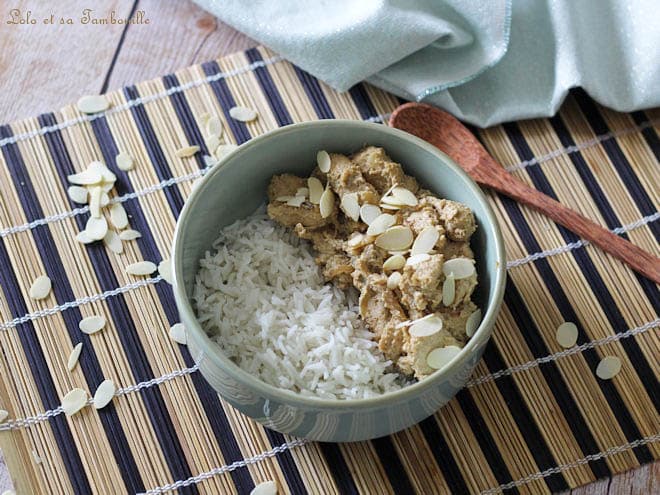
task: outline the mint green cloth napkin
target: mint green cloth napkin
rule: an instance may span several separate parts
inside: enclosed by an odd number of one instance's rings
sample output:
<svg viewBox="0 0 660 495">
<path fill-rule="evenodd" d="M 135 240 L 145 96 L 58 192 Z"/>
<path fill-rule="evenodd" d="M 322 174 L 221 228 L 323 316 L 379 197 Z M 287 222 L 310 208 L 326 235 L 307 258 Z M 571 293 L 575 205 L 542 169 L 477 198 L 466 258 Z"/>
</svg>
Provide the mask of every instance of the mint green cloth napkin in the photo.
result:
<svg viewBox="0 0 660 495">
<path fill-rule="evenodd" d="M 482 126 L 490 126 L 498 122 L 554 115 L 570 88 L 581 86 L 597 101 L 616 110 L 628 111 L 660 105 L 660 3 L 656 0 L 379 0 L 259 0 L 246 2 L 239 0 L 194 0 L 200 5 L 234 27 L 276 51 L 292 62 L 341 92 L 364 80 L 405 98 L 436 104 L 464 120 Z"/>
</svg>

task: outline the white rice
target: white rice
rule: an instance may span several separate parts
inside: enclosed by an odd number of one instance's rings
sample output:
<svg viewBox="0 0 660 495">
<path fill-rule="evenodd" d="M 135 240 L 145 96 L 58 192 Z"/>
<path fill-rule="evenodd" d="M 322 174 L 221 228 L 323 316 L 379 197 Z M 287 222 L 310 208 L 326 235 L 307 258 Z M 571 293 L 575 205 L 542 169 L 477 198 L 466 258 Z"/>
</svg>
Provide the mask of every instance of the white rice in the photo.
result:
<svg viewBox="0 0 660 495">
<path fill-rule="evenodd" d="M 342 399 L 367 398 L 400 389 L 404 384 L 372 339 L 373 335 L 359 318 L 356 290 L 343 291 L 330 284 L 325 284 L 307 242 L 299 240 L 295 234 L 276 224 L 259 212 L 225 228 L 213 245 L 214 253 L 207 252 L 196 278 L 194 297 L 198 318 L 205 330 L 211 334 L 229 357 L 247 372 L 274 386 L 294 391 L 303 395 Z"/>
</svg>

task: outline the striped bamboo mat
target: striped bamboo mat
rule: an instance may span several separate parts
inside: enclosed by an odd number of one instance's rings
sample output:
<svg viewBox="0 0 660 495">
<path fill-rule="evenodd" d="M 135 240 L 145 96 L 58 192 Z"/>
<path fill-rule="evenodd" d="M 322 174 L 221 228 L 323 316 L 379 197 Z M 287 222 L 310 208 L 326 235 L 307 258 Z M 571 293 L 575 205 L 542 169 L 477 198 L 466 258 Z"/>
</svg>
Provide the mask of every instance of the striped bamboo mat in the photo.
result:
<svg viewBox="0 0 660 495">
<path fill-rule="evenodd" d="M 198 372 L 188 352 L 168 338 L 167 329 L 178 320 L 170 286 L 159 278 L 138 281 L 124 272 L 125 265 L 142 259 L 156 262 L 168 257 L 175 222 L 194 180 L 205 172 L 201 157 L 177 158 L 175 150 L 190 143 L 204 147 L 200 115 L 216 112 L 225 122 L 227 142 L 241 143 L 268 130 L 294 122 L 338 117 L 382 122 L 398 103 L 397 98 L 364 84 L 341 95 L 261 47 L 108 94 L 114 107 L 94 117 L 81 116 L 73 106 L 0 128 L 0 407 L 10 411 L 10 418 L 0 428 L 0 442 L 20 494 L 159 493 L 247 493 L 261 480 L 276 479 L 283 493 L 439 494 L 444 493 L 543 493 L 568 489 L 660 458 L 658 295 L 656 286 L 542 216 L 503 197 L 488 193 L 505 235 L 510 278 L 493 339 L 469 386 L 434 416 L 412 428 L 386 438 L 354 444 L 325 444 L 299 441 L 261 427 L 220 400 Z M 491 153 L 517 177 L 623 235 L 648 250 L 658 252 L 659 110 L 622 114 L 598 107 L 582 92 L 574 92 L 556 117 L 508 124 L 477 132 Z M 118 175 L 115 201 L 123 202 L 132 226 L 144 235 L 118 256 L 99 243 L 84 246 L 73 239 L 89 215 L 68 200 L 66 175 L 100 158 Z M 110 407 L 98 411 L 91 407 L 68 419 L 58 409 L 61 397 L 75 386 L 92 392 L 105 377 L 122 387 Z M 564 320 L 578 323 L 580 346 L 563 351 L 555 341 L 555 330 Z M 594 369 L 603 355 L 618 355 L 624 364 L 621 373 L 609 382 L 595 378 Z M 46 272 L 55 284 L 49 299 L 34 301 L 26 295 L 33 279 Z M 102 313 L 110 322 L 102 332 L 88 336 L 77 329 L 81 317 Z M 227 111 L 237 103 L 258 110 L 260 119 L 247 125 L 230 119 Z M 134 172 L 118 171 L 114 158 L 121 149 L 137 159 Z M 77 342 L 84 342 L 80 365 L 71 373 L 65 368 L 69 352 Z"/>
</svg>

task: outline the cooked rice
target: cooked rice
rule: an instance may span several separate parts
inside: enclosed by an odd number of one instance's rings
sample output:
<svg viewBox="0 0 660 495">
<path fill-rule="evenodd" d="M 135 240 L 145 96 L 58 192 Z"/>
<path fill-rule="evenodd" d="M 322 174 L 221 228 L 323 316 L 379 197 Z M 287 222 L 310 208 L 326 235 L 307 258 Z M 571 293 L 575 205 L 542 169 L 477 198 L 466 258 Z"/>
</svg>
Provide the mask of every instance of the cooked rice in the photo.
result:
<svg viewBox="0 0 660 495">
<path fill-rule="evenodd" d="M 225 354 L 247 372 L 274 386 L 298 392 L 302 395 L 341 399 L 366 398 L 397 390 L 404 385 L 398 373 L 393 372 L 392 363 L 385 358 L 359 316 L 356 290 L 343 291 L 330 284 L 325 284 L 307 243 L 285 228 L 277 225 L 260 212 L 225 228 L 213 245 L 214 253 L 207 252 L 197 273 L 194 295 L 198 318 L 204 330 L 213 335 Z"/>
</svg>

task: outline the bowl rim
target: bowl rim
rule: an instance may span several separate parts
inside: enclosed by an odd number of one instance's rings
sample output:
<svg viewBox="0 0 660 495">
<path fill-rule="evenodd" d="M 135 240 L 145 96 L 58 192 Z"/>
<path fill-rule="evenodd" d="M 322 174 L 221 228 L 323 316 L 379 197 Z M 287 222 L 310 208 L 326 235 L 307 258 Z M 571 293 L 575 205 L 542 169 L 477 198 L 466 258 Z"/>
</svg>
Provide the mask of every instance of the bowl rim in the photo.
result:
<svg viewBox="0 0 660 495">
<path fill-rule="evenodd" d="M 502 303 L 506 279 L 506 263 L 504 243 L 500 227 L 493 210 L 481 189 L 466 172 L 447 155 L 432 145 L 413 135 L 386 125 L 361 121 L 338 119 L 327 119 L 293 124 L 278 128 L 251 139 L 243 144 L 213 167 L 208 173 L 203 176 L 186 201 L 177 221 L 171 249 L 173 268 L 173 291 L 178 311 L 187 331 L 202 351 L 202 361 L 209 359 L 233 379 L 246 386 L 261 397 L 313 408 L 340 410 L 366 409 L 405 402 L 433 387 L 456 369 L 463 367 L 475 349 L 487 343 Z M 224 171 L 227 166 L 239 166 L 241 157 L 266 141 L 307 128 L 345 127 L 374 130 L 409 141 L 438 158 L 439 162 L 453 170 L 464 182 L 484 208 L 488 224 L 493 234 L 497 261 L 493 274 L 493 303 L 489 305 L 476 332 L 461 351 L 446 365 L 426 378 L 396 391 L 369 398 L 353 399 L 333 399 L 307 396 L 271 385 L 256 378 L 236 364 L 222 352 L 219 345 L 210 339 L 199 323 L 192 306 L 185 292 L 182 275 L 182 234 L 183 226 L 213 176 Z M 209 352 L 209 346 L 214 346 L 218 352 Z M 230 160 L 235 165 L 224 163 Z"/>
</svg>

